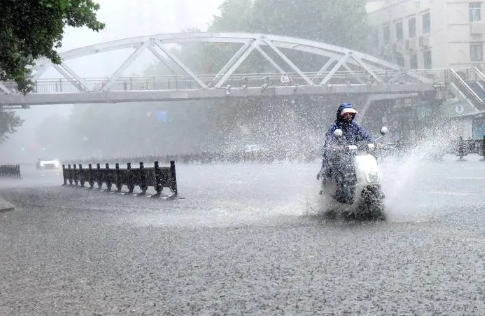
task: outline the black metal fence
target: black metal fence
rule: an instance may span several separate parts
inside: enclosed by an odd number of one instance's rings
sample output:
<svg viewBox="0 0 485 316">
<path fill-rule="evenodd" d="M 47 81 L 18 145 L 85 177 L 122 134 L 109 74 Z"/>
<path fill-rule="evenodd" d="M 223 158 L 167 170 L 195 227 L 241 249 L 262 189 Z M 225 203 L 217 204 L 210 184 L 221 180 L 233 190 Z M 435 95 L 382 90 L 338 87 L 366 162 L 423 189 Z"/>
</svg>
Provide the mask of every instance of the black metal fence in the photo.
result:
<svg viewBox="0 0 485 316">
<path fill-rule="evenodd" d="M 20 165 L 14 165 L 7 164 L 3 165 L 0 165 L 0 177 L 20 178 L 21 178 L 21 176 Z"/>
<path fill-rule="evenodd" d="M 445 155 L 451 155 L 458 156 L 460 160 L 464 160 L 464 157 L 470 154 L 476 154 L 485 157 L 485 136 L 481 139 L 470 139 L 466 140 L 461 137 L 453 140 L 443 141 L 437 138 L 435 141 L 425 152 L 422 152 L 423 148 L 419 148 L 418 144 L 398 142 L 384 144 L 379 151 L 379 157 L 387 157 L 392 156 L 397 157 L 402 156 L 409 152 L 420 153 L 422 154 L 423 158 L 428 158 L 440 160 Z"/>
<path fill-rule="evenodd" d="M 461 136 L 457 141 L 455 146 L 454 146 L 456 151 L 455 153 L 461 160 L 465 156 L 472 153 L 481 155 L 481 156 L 485 157 L 485 135 L 484 135 L 482 140 L 464 140 Z"/>
<path fill-rule="evenodd" d="M 118 193 L 125 185 L 128 189 L 129 193 L 133 193 L 135 186 L 140 188 L 141 194 L 145 194 L 149 187 L 153 187 L 156 192 L 155 197 L 162 195 L 163 188 L 169 188 L 172 193 L 171 198 L 178 196 L 175 162 L 170 160 L 170 167 L 160 167 L 158 161 L 154 161 L 154 167 L 146 168 L 143 162 L 139 162 L 139 168 L 132 168 L 131 163 L 126 163 L 126 169 L 120 168 L 120 164 L 116 163 L 114 169 L 111 169 L 109 163 L 105 163 L 105 168 L 101 168 L 101 164 L 97 163 L 95 169 L 90 163 L 87 168 L 83 168 L 83 164 L 75 165 L 63 165 L 63 171 L 64 185 L 73 185 L 82 187 L 87 183 L 93 190 L 95 183 L 100 190 L 105 183 L 107 191 L 111 191 L 114 184 Z"/>
</svg>

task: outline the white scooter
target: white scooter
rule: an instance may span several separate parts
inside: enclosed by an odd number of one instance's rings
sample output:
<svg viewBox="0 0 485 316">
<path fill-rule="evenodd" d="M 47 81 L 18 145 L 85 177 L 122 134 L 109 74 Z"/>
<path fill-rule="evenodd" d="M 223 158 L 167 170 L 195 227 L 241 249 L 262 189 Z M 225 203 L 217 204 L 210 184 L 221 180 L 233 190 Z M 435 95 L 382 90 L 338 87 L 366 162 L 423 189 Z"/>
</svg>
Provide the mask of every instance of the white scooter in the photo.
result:
<svg viewBox="0 0 485 316">
<path fill-rule="evenodd" d="M 320 175 L 322 204 L 324 211 L 326 215 L 334 215 L 341 214 L 349 218 L 360 219 L 385 219 L 384 200 L 385 196 L 382 191 L 381 186 L 379 166 L 373 153 L 376 149 L 374 143 L 365 143 L 356 144 L 344 144 L 336 150 L 329 154 L 328 159 L 338 159 L 341 167 L 339 172 L 333 172 L 334 176 Z M 341 181 L 347 198 L 346 203 L 337 201 L 337 181 Z M 342 130 L 338 129 L 334 131 L 334 135 L 339 139 L 343 134 Z M 381 127 L 381 136 L 377 140 L 384 136 L 388 131 L 387 127 Z"/>
</svg>

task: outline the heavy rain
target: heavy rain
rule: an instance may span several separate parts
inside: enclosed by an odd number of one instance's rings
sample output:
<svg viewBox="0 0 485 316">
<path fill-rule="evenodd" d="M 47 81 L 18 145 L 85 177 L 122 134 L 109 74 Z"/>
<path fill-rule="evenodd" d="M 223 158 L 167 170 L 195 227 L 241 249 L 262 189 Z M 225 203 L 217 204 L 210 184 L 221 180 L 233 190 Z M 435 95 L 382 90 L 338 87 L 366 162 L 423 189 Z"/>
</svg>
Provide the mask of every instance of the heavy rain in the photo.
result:
<svg viewBox="0 0 485 316">
<path fill-rule="evenodd" d="M 485 82 L 483 52 L 482 2 L 413 0 L 144 0 L 30 1 L 3 0 L 0 10 L 0 157 L 0 315 L 485 315 L 484 247 L 485 223 Z"/>
</svg>

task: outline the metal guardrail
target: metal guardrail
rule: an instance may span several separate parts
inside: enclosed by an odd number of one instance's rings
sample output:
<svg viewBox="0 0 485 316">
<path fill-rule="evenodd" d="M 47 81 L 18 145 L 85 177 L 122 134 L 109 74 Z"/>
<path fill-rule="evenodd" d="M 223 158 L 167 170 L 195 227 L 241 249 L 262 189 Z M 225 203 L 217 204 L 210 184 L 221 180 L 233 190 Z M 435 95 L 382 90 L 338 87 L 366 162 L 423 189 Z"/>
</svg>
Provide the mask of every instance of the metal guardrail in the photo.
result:
<svg viewBox="0 0 485 316">
<path fill-rule="evenodd" d="M 435 158 L 440 158 L 447 154 L 458 156 L 460 160 L 464 160 L 464 157 L 470 154 L 477 154 L 485 158 L 485 135 L 482 139 L 471 139 L 465 140 L 461 137 L 455 140 L 446 142 L 441 144 L 436 143 L 435 148 L 428 148 L 429 152 L 424 153 L 424 157 Z M 419 146 L 413 143 L 399 142 L 394 143 L 388 143 L 383 145 L 380 150 L 379 155 L 381 158 L 390 157 L 401 157 L 408 153 L 414 152 L 415 153 L 420 154 L 419 150 Z"/>
<path fill-rule="evenodd" d="M 475 139 L 465 140 L 461 137 L 457 140 L 454 147 L 454 151 L 453 153 L 459 157 L 461 161 L 462 160 L 464 156 L 465 156 L 469 154 L 478 154 L 484 157 L 485 159 L 485 136 L 484 134 L 483 139 L 484 140 L 479 140 Z"/>
<path fill-rule="evenodd" d="M 472 88 L 466 83 L 464 79 L 460 76 L 451 68 L 449 68 L 450 77 L 450 81 L 456 84 L 458 87 L 465 95 L 476 103 L 475 105 L 480 105 L 478 106 L 483 107 L 484 103 L 484 99 L 483 101 Z"/>
<path fill-rule="evenodd" d="M 158 197 L 162 196 L 163 188 L 169 188 L 173 194 L 167 198 L 174 198 L 178 196 L 175 162 L 170 160 L 170 167 L 160 167 L 157 160 L 152 168 L 146 168 L 141 161 L 138 168 L 132 168 L 131 163 L 127 163 L 126 169 L 120 168 L 120 164 L 116 163 L 114 169 L 110 169 L 109 163 L 105 163 L 105 168 L 101 169 L 101 164 L 97 164 L 94 170 L 92 164 L 88 164 L 88 169 L 84 168 L 80 163 L 77 168 L 76 164 L 63 165 L 63 171 L 64 185 L 72 185 L 84 187 L 87 182 L 92 190 L 96 184 L 100 190 L 105 183 L 108 192 L 112 191 L 112 186 L 115 185 L 118 193 L 121 193 L 122 187 L 126 185 L 129 193 L 133 193 L 135 186 L 139 187 L 141 191 L 140 195 L 144 195 L 149 187 L 153 187 L 157 193 L 151 197 Z"/>
<path fill-rule="evenodd" d="M 485 81 L 485 74 L 483 74 L 483 72 L 479 69 L 476 67 L 475 66 L 474 71 L 478 77 L 478 79 L 477 77 L 478 81 Z"/>
<path fill-rule="evenodd" d="M 2 165 L 0 165 L 0 177 L 18 178 L 22 178 L 21 177 L 20 165 L 6 164 Z"/>
</svg>

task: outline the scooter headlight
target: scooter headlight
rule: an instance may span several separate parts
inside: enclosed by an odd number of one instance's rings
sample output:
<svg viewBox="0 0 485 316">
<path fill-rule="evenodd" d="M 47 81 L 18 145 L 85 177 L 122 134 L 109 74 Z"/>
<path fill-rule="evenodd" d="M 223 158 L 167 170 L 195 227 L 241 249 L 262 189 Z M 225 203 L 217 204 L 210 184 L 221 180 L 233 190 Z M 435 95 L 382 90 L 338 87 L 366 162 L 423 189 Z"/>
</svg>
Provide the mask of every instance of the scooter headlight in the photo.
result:
<svg viewBox="0 0 485 316">
<path fill-rule="evenodd" d="M 375 183 L 379 182 L 379 174 L 376 172 L 369 172 L 368 175 L 368 181 L 371 183 Z"/>
</svg>

